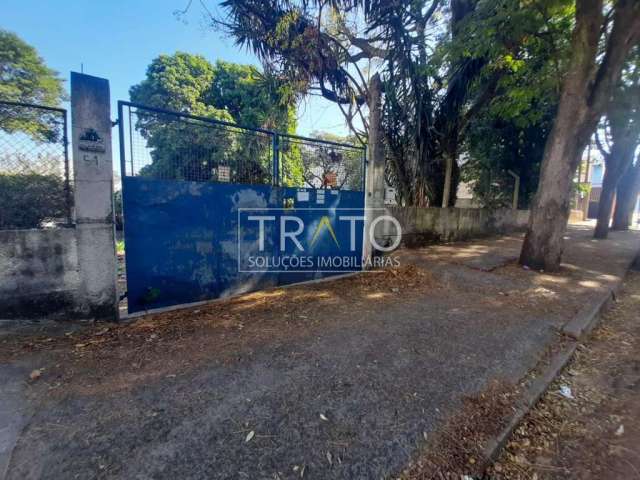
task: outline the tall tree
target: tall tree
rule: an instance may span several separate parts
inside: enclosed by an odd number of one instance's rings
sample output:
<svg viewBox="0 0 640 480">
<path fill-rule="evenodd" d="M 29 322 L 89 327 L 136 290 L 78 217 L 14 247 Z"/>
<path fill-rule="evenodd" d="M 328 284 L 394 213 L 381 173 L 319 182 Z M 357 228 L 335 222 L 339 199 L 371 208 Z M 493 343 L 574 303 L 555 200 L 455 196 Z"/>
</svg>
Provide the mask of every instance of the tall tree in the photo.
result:
<svg viewBox="0 0 640 480">
<path fill-rule="evenodd" d="M 605 160 L 605 170 L 598 209 L 598 218 L 593 237 L 602 239 L 608 236 L 610 222 L 616 189 L 623 175 L 628 171 L 634 160 L 636 148 L 640 142 L 640 60 L 640 47 L 635 47 L 636 52 L 631 58 L 614 93 L 613 98 L 607 109 L 607 128 L 605 128 L 605 138 L 610 137 L 609 145 L 605 146 L 598 133 L 596 135 L 597 145 Z"/>
<path fill-rule="evenodd" d="M 617 186 L 616 204 L 613 219 L 612 230 L 628 230 L 631 224 L 633 214 L 640 191 L 640 154 L 637 155 L 634 163 L 628 167 L 627 171 L 623 175 Z"/>
<path fill-rule="evenodd" d="M 582 153 L 600 118 L 607 107 L 614 87 L 620 76 L 626 58 L 632 47 L 640 41 L 640 2 L 633 0 L 618 0 L 612 3 L 610 10 L 604 8 L 603 0 L 577 0 L 570 62 L 563 83 L 557 115 L 546 145 L 542 165 L 539 188 L 534 200 L 527 232 L 520 257 L 520 263 L 536 269 L 555 270 L 559 269 L 563 247 L 563 238 L 569 214 L 571 183 Z"/>
<path fill-rule="evenodd" d="M 66 98 L 63 82 L 56 71 L 48 67 L 35 49 L 13 33 L 0 29 L 0 101 L 18 102 L 35 104 L 56 107 Z M 26 132 L 37 140 L 52 141 L 60 141 L 56 134 L 60 129 L 55 126 L 58 116 L 40 110 L 19 108 L 4 104 L 0 106 L 0 129 L 10 133 L 18 131 Z"/>
<path fill-rule="evenodd" d="M 180 52 L 170 55 L 161 55 L 152 61 L 147 70 L 146 77 L 142 82 L 131 87 L 130 96 L 133 101 L 147 105 L 166 108 L 192 114 L 233 122 L 252 127 L 270 128 L 285 132 L 294 132 L 296 127 L 295 112 L 295 97 L 287 84 L 270 75 L 261 73 L 253 66 L 221 61 L 212 64 L 202 56 Z"/>
<path fill-rule="evenodd" d="M 345 116 L 352 131 L 363 144 L 366 140 L 367 121 L 365 109 L 368 87 L 368 76 L 373 60 L 382 58 L 387 53 L 371 35 L 360 37 L 366 26 L 347 23 L 349 19 L 357 21 L 356 7 L 350 2 L 307 1 L 293 2 L 282 0 L 265 1 L 259 0 L 226 0 L 221 3 L 225 16 L 211 19 L 214 25 L 234 37 L 239 45 L 250 48 L 261 60 L 266 71 L 276 72 L 284 76 L 303 93 L 317 94 L 337 104 Z"/>
<path fill-rule="evenodd" d="M 43 59 L 39 56 L 36 50 L 13 33 L 0 29 L 0 100 L 40 104 L 54 107 L 59 105 L 65 94 L 62 80 L 56 71 L 46 66 Z"/>
<path fill-rule="evenodd" d="M 476 11 L 477 0 L 451 0 L 448 12 L 438 2 L 422 5 L 418 2 L 373 2 L 368 12 L 370 27 L 382 33 L 387 42 L 384 68 L 385 94 L 383 109 L 384 132 L 390 161 L 387 171 L 392 184 L 397 187 L 398 199 L 401 203 L 416 205 L 447 206 L 455 201 L 458 150 L 462 119 L 468 102 L 474 102 L 472 85 L 488 62 L 485 58 L 459 54 L 452 48 L 444 47 L 449 43 L 454 43 L 467 33 L 465 21 Z M 442 22 L 440 13 L 448 13 L 446 22 Z M 482 102 L 485 98 L 481 95 L 477 95 Z"/>
<path fill-rule="evenodd" d="M 253 66 L 219 62 L 213 65 L 201 56 L 179 52 L 173 55 L 162 55 L 152 61 L 147 70 L 147 76 L 141 83 L 132 87 L 130 93 L 132 101 L 143 104 L 252 127 L 268 128 L 286 132 L 294 132 L 296 127 L 295 98 L 287 83 L 259 71 Z M 266 183 L 270 181 L 271 137 L 241 129 L 217 128 L 205 122 L 177 122 L 167 116 L 149 113 L 139 110 L 136 117 L 136 128 L 146 140 L 153 162 L 138 173 L 142 174 L 190 180 L 215 180 L 220 166 L 229 166 L 231 170 L 231 181 L 242 183 Z M 289 156 L 288 161 L 299 161 L 299 157 Z M 296 171 L 289 167 L 288 172 Z"/>
<path fill-rule="evenodd" d="M 304 93 L 318 93 L 340 107 L 355 135 L 364 143 L 367 135 L 368 121 L 366 109 L 369 75 L 376 71 L 382 74 L 385 85 L 383 128 L 390 160 L 387 178 L 396 185 L 402 203 L 422 205 L 447 205 L 455 195 L 455 187 L 449 182 L 449 195 L 445 195 L 446 179 L 456 178 L 458 145 L 466 114 L 472 111 L 475 98 L 485 101 L 492 89 L 473 89 L 473 85 L 489 62 L 482 56 L 434 54 L 440 44 L 456 38 L 461 46 L 465 35 L 473 35 L 473 28 L 465 24 L 481 2 L 474 0 L 422 0 L 406 2 L 343 0 L 285 1 L 227 0 L 222 3 L 226 16 L 213 20 L 241 44 L 251 48 L 268 68 L 281 72 L 297 84 Z M 495 16 L 495 9 L 483 7 L 482 16 Z"/>
<path fill-rule="evenodd" d="M 504 65 L 501 69 L 493 67 L 491 73 L 500 73 L 493 97 L 467 121 L 468 128 L 464 136 L 464 162 L 461 173 L 464 180 L 473 186 L 475 196 L 485 206 L 498 206 L 511 205 L 514 185 L 513 172 L 519 176 L 519 208 L 528 208 L 531 198 L 537 189 L 540 166 L 546 141 L 557 109 L 562 77 L 565 71 L 571 38 L 571 30 L 574 14 L 571 2 L 542 0 L 518 5 L 503 2 L 498 14 L 472 23 L 482 32 L 500 32 L 499 41 L 494 41 L 490 33 L 484 33 L 480 38 L 489 37 L 474 44 L 478 55 L 485 51 L 484 56 L 494 58 L 493 63 Z"/>
</svg>

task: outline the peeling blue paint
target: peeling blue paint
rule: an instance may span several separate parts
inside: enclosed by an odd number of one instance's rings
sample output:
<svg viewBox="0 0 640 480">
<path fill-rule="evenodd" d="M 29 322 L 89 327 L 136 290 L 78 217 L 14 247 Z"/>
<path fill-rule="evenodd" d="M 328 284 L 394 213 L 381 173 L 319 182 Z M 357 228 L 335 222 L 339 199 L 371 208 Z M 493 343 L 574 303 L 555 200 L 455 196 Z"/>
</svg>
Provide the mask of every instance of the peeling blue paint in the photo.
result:
<svg viewBox="0 0 640 480">
<path fill-rule="evenodd" d="M 304 219 L 306 225 L 317 223 L 323 215 L 335 216 L 337 208 L 347 208 L 363 213 L 365 196 L 362 192 L 285 188 L 262 185 L 244 185 L 163 180 L 125 176 L 123 180 L 123 192 L 128 298 L 130 313 L 143 310 L 218 298 L 250 291 L 334 275 L 341 271 L 329 272 L 244 273 L 238 271 L 238 209 L 282 208 L 286 199 L 293 199 L 293 210 Z M 331 239 L 325 238 L 315 243 L 310 255 L 341 254 Z M 242 229 L 243 240 L 257 242 L 257 231 Z M 345 223 L 337 233 L 342 238 L 348 234 Z M 356 255 L 361 256 L 362 240 L 360 231 Z M 299 202 L 298 192 L 307 192 L 308 199 Z M 276 239 L 271 238 L 267 240 L 275 252 Z M 309 207 L 321 210 L 304 210 Z"/>
</svg>

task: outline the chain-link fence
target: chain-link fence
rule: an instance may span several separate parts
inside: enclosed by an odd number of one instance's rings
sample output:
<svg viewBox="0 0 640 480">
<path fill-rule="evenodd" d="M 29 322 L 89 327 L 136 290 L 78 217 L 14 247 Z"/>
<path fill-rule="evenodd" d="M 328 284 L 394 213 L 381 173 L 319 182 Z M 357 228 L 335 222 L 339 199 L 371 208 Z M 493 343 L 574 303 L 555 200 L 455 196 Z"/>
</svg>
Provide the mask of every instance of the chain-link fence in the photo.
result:
<svg viewBox="0 0 640 480">
<path fill-rule="evenodd" d="M 364 187 L 364 168 L 365 152 L 363 148 L 319 139 L 312 139 L 280 134 L 278 140 L 281 184 L 288 186 L 363 191 Z"/>
<path fill-rule="evenodd" d="M 349 190 L 364 190 L 364 148 L 342 143 L 278 133 L 264 129 L 243 127 L 213 119 L 148 107 L 127 102 L 119 102 L 122 173 L 126 176 L 145 176 L 158 179 L 249 184 L 268 184 L 295 187 L 326 188 Z"/>
<path fill-rule="evenodd" d="M 222 182 L 268 184 L 272 182 L 272 137 L 268 133 L 241 128 L 231 125 L 211 121 L 205 118 L 132 106 L 127 106 L 124 116 L 124 140 L 122 146 L 126 160 L 123 165 L 125 176 L 143 176 L 167 180 L 181 180 L 203 182 L 217 181 Z"/>
<path fill-rule="evenodd" d="M 0 101 L 0 206 L 0 229 L 14 229 L 37 228 L 72 223 L 72 208 L 73 208 L 67 135 L 67 121 L 66 110 L 30 104 Z"/>
</svg>

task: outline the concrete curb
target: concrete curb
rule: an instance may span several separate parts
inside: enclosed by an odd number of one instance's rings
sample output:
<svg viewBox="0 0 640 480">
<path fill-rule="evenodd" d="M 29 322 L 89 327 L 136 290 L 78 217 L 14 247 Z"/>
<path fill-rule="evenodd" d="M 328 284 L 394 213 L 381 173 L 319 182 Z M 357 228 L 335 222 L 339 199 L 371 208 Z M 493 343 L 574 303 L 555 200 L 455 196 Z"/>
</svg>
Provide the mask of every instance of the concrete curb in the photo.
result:
<svg viewBox="0 0 640 480">
<path fill-rule="evenodd" d="M 564 368 L 573 355 L 578 345 L 578 341 L 572 341 L 567 347 L 553 356 L 549 364 L 541 376 L 537 377 L 529 386 L 520 400 L 511 418 L 507 424 L 496 437 L 490 440 L 484 448 L 483 459 L 481 466 L 483 472 L 496 459 L 510 438 L 512 433 L 531 409 L 538 401 L 546 391 L 549 386 Z"/>
<path fill-rule="evenodd" d="M 615 299 L 617 288 L 611 288 L 603 295 L 594 299 L 582 308 L 575 317 L 564 325 L 561 332 L 575 340 L 578 340 L 591 331 L 597 323 L 600 312 L 604 310 L 610 303 L 610 301 Z"/>
<path fill-rule="evenodd" d="M 591 331 L 597 324 L 600 313 L 609 306 L 611 301 L 615 301 L 617 295 L 624 281 L 624 276 L 619 280 L 605 293 L 595 298 L 581 309 L 575 317 L 564 325 L 561 331 L 566 335 L 576 340 L 580 339 Z M 640 263 L 640 253 L 630 260 L 625 269 L 625 276 L 632 269 L 636 268 Z"/>
<path fill-rule="evenodd" d="M 483 473 L 497 457 L 508 441 L 511 435 L 526 415 L 542 396 L 571 359 L 581 340 L 597 325 L 601 314 L 615 298 L 623 283 L 627 273 L 631 270 L 640 266 L 640 253 L 630 261 L 623 276 L 609 289 L 584 306 L 573 319 L 566 323 L 561 332 L 573 339 L 560 351 L 553 355 L 541 375 L 531 382 L 518 402 L 512 416 L 505 427 L 492 439 L 488 441 L 484 449 L 483 459 L 480 463 Z"/>
</svg>

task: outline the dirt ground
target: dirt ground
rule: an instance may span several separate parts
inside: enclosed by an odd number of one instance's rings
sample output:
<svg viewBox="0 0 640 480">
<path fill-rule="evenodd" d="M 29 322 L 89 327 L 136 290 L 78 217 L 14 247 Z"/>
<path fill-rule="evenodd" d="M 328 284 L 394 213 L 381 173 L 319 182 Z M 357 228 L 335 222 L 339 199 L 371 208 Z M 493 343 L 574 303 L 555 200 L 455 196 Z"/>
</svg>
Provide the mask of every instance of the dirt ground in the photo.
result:
<svg viewBox="0 0 640 480">
<path fill-rule="evenodd" d="M 627 479 L 640 478 L 640 272 L 630 274 L 616 303 L 604 316 L 600 326 L 579 347 L 573 360 L 515 432 L 498 461 L 489 469 L 488 474 L 494 479 L 535 479 L 539 480 L 572 479 Z"/>
<path fill-rule="evenodd" d="M 460 419 L 452 441 L 465 436 L 477 443 L 501 425 L 498 418 L 509 411 L 510 394 L 558 340 L 558 330 L 597 292 L 602 292 L 622 275 L 639 245 L 637 233 L 615 234 L 606 242 L 593 242 L 587 229 L 571 229 L 563 269 L 558 275 L 524 270 L 514 263 L 522 241 L 520 235 L 399 252 L 402 268 L 380 273 L 368 273 L 336 281 L 268 290 L 184 310 L 149 315 L 129 324 L 47 328 L 0 337 L 0 373 L 11 380 L 11 418 L 22 419 L 11 429 L 15 432 L 7 466 L 7 478 L 392 478 L 420 463 L 431 439 L 452 419 Z M 496 418 L 480 436 L 468 429 L 469 419 Z M 473 464 L 474 452 L 453 459 Z M 501 402 L 488 404 L 486 398 L 498 398 Z"/>
</svg>

